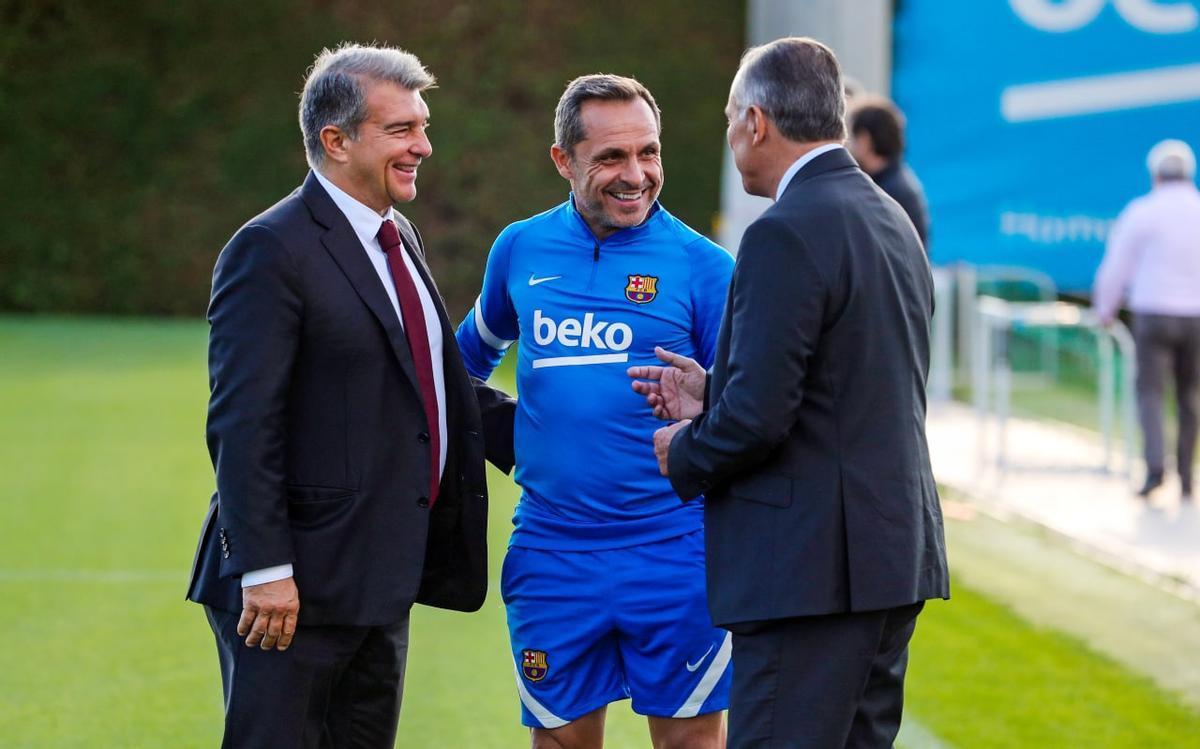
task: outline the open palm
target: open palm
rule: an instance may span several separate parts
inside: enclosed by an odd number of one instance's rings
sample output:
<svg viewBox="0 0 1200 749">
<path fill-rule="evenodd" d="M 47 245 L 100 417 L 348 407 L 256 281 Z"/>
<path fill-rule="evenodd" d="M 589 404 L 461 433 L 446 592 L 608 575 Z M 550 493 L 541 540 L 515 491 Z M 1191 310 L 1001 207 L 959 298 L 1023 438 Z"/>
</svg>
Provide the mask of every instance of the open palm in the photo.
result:
<svg viewBox="0 0 1200 749">
<path fill-rule="evenodd" d="M 638 393 L 644 395 L 655 416 L 662 419 L 677 420 L 696 418 L 703 410 L 703 401 L 706 378 L 705 370 L 693 359 L 656 347 L 656 356 L 668 366 L 631 366 L 627 372 L 634 380 L 632 387 Z"/>
</svg>

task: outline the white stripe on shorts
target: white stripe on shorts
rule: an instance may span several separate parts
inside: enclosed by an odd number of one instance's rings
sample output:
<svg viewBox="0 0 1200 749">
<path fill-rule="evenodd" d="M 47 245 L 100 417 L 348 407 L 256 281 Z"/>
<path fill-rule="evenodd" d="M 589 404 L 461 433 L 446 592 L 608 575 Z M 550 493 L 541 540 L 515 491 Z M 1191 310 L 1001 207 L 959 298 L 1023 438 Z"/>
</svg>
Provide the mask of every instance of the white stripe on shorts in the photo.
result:
<svg viewBox="0 0 1200 749">
<path fill-rule="evenodd" d="M 732 646 L 731 633 L 727 632 L 720 648 L 701 679 L 687 700 L 672 717 L 677 718 L 688 718 L 695 717 L 706 700 L 710 695 L 728 666 L 731 658 Z"/>
<path fill-rule="evenodd" d="M 569 722 L 554 715 L 531 695 L 524 684 L 519 670 L 514 663 L 514 672 L 521 701 L 533 716 L 540 722 L 544 728 L 551 729 L 561 727 Z"/>
</svg>

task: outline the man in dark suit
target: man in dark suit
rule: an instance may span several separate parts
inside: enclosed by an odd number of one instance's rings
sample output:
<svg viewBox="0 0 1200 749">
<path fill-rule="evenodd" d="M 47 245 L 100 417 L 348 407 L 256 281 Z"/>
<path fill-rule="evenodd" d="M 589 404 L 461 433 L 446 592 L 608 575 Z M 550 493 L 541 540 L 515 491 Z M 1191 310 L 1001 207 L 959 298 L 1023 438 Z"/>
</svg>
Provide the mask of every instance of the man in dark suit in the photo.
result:
<svg viewBox="0 0 1200 749">
<path fill-rule="evenodd" d="M 735 78 L 727 109 L 729 142 L 746 191 L 777 200 L 742 237 L 710 378 L 691 360 L 663 351 L 660 356 L 672 366 L 631 368 L 636 387 L 660 416 L 682 419 L 654 436 L 661 467 L 683 499 L 706 494 L 708 592 L 713 621 L 733 631 L 734 679 L 730 715 L 729 747 L 890 747 L 899 728 L 908 643 L 925 599 L 949 596 L 942 519 L 925 440 L 925 392 L 934 286 L 920 241 L 905 213 L 864 174 L 841 145 L 844 138 L 842 82 L 832 51 L 810 39 L 790 38 L 749 50 Z"/>
<path fill-rule="evenodd" d="M 410 607 L 415 602 L 469 612 L 483 604 L 487 587 L 485 454 L 505 471 L 511 468 L 513 400 L 467 376 L 416 229 L 392 207 L 415 198 L 417 167 L 432 151 L 425 133 L 429 111 L 420 93 L 435 82 L 416 57 L 401 50 L 350 45 L 319 55 L 301 94 L 300 121 L 311 172 L 300 188 L 240 229 L 222 251 L 215 268 L 210 309 L 210 402 L 207 434 L 218 485 L 202 531 L 188 597 L 204 605 L 218 644 L 225 698 L 225 747 L 392 747 L 404 680 Z"/>
</svg>

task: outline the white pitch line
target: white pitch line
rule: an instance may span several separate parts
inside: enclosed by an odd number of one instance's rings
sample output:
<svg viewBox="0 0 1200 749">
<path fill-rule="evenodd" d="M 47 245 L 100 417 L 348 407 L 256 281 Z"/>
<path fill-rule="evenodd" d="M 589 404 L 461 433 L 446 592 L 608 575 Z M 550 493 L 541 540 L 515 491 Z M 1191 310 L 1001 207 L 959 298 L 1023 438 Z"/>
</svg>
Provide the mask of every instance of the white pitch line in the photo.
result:
<svg viewBox="0 0 1200 749">
<path fill-rule="evenodd" d="M 897 745 L 905 749 L 953 749 L 952 745 L 940 740 L 919 722 L 906 713 L 903 717 L 897 739 Z"/>
<path fill-rule="evenodd" d="M 0 570 L 0 582 L 65 582 L 126 584 L 131 583 L 159 582 L 186 583 L 186 575 L 178 571 L 150 570 L 82 570 L 60 569 L 30 569 L 28 570 Z"/>
<path fill-rule="evenodd" d="M 1155 69 L 1010 86 L 1001 93 L 1000 105 L 1002 116 L 1009 122 L 1022 122 L 1133 109 L 1158 105 L 1200 100 L 1200 63 Z"/>
</svg>

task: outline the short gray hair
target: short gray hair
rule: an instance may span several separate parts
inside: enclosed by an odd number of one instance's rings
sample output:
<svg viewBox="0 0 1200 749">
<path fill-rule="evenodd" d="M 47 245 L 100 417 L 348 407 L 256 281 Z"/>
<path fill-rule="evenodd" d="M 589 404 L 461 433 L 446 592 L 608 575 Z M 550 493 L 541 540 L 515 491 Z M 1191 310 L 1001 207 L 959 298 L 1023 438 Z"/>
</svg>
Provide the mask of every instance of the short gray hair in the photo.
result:
<svg viewBox="0 0 1200 749">
<path fill-rule="evenodd" d="M 435 85 L 436 81 L 416 56 L 401 49 L 345 43 L 333 50 L 323 49 L 308 72 L 300 99 L 299 118 L 307 161 L 314 170 L 324 162 L 325 154 L 320 134 L 325 127 L 336 126 L 352 138 L 356 137 L 358 128 L 368 115 L 366 100 L 368 82 L 389 82 L 411 91 L 423 91 Z"/>
<path fill-rule="evenodd" d="M 803 37 L 789 37 L 749 49 L 743 56 L 731 90 L 731 99 L 739 112 L 753 105 L 759 106 L 786 138 L 795 142 L 840 141 L 845 139 L 845 96 L 840 66 L 832 50 L 814 39 Z"/>
<path fill-rule="evenodd" d="M 572 157 L 575 145 L 587 137 L 581 115 L 582 105 L 589 100 L 620 101 L 634 101 L 640 98 L 647 103 L 654 116 L 657 132 L 661 134 L 661 112 L 649 90 L 635 79 L 608 74 L 593 74 L 577 77 L 568 84 L 557 105 L 555 115 L 555 143 Z"/>
</svg>

